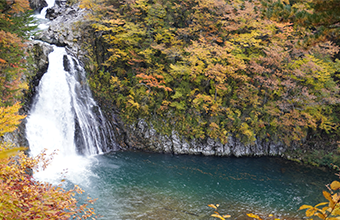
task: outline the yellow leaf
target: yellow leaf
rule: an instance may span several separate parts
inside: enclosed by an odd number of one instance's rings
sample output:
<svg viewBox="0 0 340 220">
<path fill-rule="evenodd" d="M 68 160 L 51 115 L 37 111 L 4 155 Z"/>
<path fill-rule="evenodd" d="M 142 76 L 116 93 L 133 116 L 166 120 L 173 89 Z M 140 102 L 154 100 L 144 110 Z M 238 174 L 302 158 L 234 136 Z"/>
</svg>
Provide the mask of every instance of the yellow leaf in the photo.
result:
<svg viewBox="0 0 340 220">
<path fill-rule="evenodd" d="M 323 191 L 323 194 L 326 199 L 331 202 L 333 202 L 332 198 L 330 193 L 326 191 Z"/>
<path fill-rule="evenodd" d="M 222 220 L 224 220 L 226 219 L 221 216 L 222 215 L 215 214 L 213 214 L 210 216 L 218 218 Z"/>
<path fill-rule="evenodd" d="M 223 215 L 223 218 L 230 218 L 232 216 L 230 215 Z"/>
<path fill-rule="evenodd" d="M 329 206 L 324 206 L 326 207 L 322 208 L 322 212 L 323 214 L 326 213 L 327 209 L 329 211 L 331 211 L 331 207 L 330 209 Z"/>
<path fill-rule="evenodd" d="M 221 204 L 215 204 L 217 205 L 211 204 L 208 205 L 208 206 L 217 210 L 217 207 L 221 206 L 219 205 Z"/>
<path fill-rule="evenodd" d="M 252 213 L 247 213 L 247 217 L 248 216 L 251 218 L 253 218 L 261 220 L 261 218 L 259 216 Z"/>
<path fill-rule="evenodd" d="M 298 209 L 300 210 L 313 208 L 313 206 L 307 205 L 303 205 Z"/>
<path fill-rule="evenodd" d="M 316 211 L 315 209 L 309 209 L 307 210 L 306 211 L 306 216 L 309 217 L 313 216 Z"/>
<path fill-rule="evenodd" d="M 332 200 L 337 203 L 340 199 L 340 194 L 337 193 L 332 196 Z"/>
<path fill-rule="evenodd" d="M 340 209 L 336 209 L 332 212 L 332 216 L 333 215 L 339 216 L 340 214 Z"/>
<path fill-rule="evenodd" d="M 330 217 L 328 218 L 326 219 L 328 220 L 340 220 L 340 217 Z"/>
<path fill-rule="evenodd" d="M 0 107 L 0 136 L 1 136 L 8 132 L 13 132 L 17 127 L 20 123 L 23 118 L 25 118 L 25 116 L 21 115 L 18 114 L 18 112 L 21 107 L 20 103 L 17 103 L 12 106 L 4 107 Z"/>
<path fill-rule="evenodd" d="M 329 203 L 327 202 L 322 202 L 324 203 L 320 203 L 315 206 L 316 207 L 326 205 Z"/>
<path fill-rule="evenodd" d="M 333 201 L 330 201 L 329 204 L 329 209 L 327 210 L 332 210 L 335 206 L 337 204 Z M 330 212 L 332 211 L 328 211 Z"/>
<path fill-rule="evenodd" d="M 316 213 L 315 215 L 324 220 L 326 218 L 323 214 L 319 213 Z"/>
<path fill-rule="evenodd" d="M 330 186 L 332 190 L 336 190 L 340 189 L 340 182 L 337 181 L 333 181 Z"/>
<path fill-rule="evenodd" d="M 269 214 L 269 217 L 273 217 L 273 214 Z"/>
<path fill-rule="evenodd" d="M 209 204 L 208 206 L 212 208 L 217 209 L 217 207 L 213 204 Z"/>
</svg>

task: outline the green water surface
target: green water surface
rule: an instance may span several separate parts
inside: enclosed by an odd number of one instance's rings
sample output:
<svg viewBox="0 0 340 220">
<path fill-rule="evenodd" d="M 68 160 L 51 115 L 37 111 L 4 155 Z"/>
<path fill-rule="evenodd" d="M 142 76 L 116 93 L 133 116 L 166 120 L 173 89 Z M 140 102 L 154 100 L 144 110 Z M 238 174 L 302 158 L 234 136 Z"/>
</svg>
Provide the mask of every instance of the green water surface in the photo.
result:
<svg viewBox="0 0 340 220">
<path fill-rule="evenodd" d="M 277 158 L 266 157 L 256 158 L 210 157 L 197 156 L 158 154 L 135 152 L 117 152 L 96 156 L 90 170 L 94 175 L 90 177 L 88 183 L 81 187 L 93 198 L 98 198 L 95 207 L 97 213 L 103 216 L 101 219 L 123 220 L 148 219 L 217 219 L 210 217 L 214 210 L 206 205 L 211 204 L 220 204 L 219 212 L 223 214 L 230 214 L 232 219 L 246 219 L 245 214 L 251 212 L 266 216 L 270 214 L 282 219 L 300 219 L 304 216 L 304 212 L 297 209 L 303 204 L 314 205 L 323 201 L 322 190 L 326 190 L 325 184 L 329 183 L 337 178 L 332 171 L 303 166 L 296 163 Z"/>
</svg>

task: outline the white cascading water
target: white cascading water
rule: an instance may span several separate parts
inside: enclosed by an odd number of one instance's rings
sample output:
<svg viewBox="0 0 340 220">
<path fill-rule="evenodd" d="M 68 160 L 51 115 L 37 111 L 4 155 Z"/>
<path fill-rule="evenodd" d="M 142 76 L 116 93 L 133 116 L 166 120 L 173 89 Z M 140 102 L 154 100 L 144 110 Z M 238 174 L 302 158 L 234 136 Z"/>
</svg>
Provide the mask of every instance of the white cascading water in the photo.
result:
<svg viewBox="0 0 340 220">
<path fill-rule="evenodd" d="M 62 178 L 60 174 L 67 168 L 66 178 L 75 184 L 83 183 L 90 174 L 89 167 L 94 159 L 89 156 L 100 153 L 107 148 L 107 144 L 112 143 L 114 141 L 105 139 L 110 136 L 105 129 L 105 120 L 99 108 L 91 97 L 91 93 L 87 85 L 84 71 L 76 59 L 66 54 L 65 48 L 54 46 L 54 51 L 49 54 L 49 64 L 48 69 L 41 79 L 36 96 L 31 109 L 27 118 L 26 131 L 26 135 L 31 151 L 31 156 L 35 156 L 42 152 L 43 149 L 48 149 L 48 154 L 56 150 L 57 154 L 50 165 L 45 172 L 40 172 L 35 174 L 35 178 L 49 182 L 56 183 Z M 96 114 L 92 113 L 95 109 Z"/>
<path fill-rule="evenodd" d="M 112 129 L 108 128 L 109 124 L 105 120 L 100 109 L 93 99 L 86 80 L 86 75 L 84 70 L 77 59 L 67 54 L 65 48 L 61 47 L 53 46 L 54 51 L 48 55 L 49 63 L 48 69 L 41 79 L 30 111 L 27 118 L 26 129 L 26 137 L 29 143 L 31 156 L 36 156 L 46 149 L 48 154 L 58 151 L 52 162 L 45 171 L 34 174 L 34 178 L 56 184 L 60 183 L 60 179 L 65 177 L 72 182 L 76 184 L 80 183 L 85 184 L 89 176 L 93 176 L 89 169 L 94 159 L 93 155 L 102 153 L 117 147 L 115 143 L 114 136 Z M 49 22 L 45 17 L 47 9 L 54 6 L 56 0 L 47 0 L 48 7 L 43 8 L 39 15 L 34 15 L 40 24 L 38 29 L 43 30 L 48 28 Z M 63 172 L 67 169 L 67 173 Z"/>
<path fill-rule="evenodd" d="M 48 9 L 54 6 L 55 2 L 55 0 L 46 0 L 47 6 L 48 7 L 44 7 L 41 11 L 40 14 L 36 16 L 37 18 L 41 19 L 45 19 L 47 9 Z"/>
<path fill-rule="evenodd" d="M 47 6 L 42 9 L 39 14 L 36 14 L 32 17 L 36 18 L 38 25 L 38 29 L 41 30 L 46 30 L 49 26 L 49 20 L 45 18 L 48 9 L 53 7 L 55 3 L 55 0 L 46 0 Z"/>
</svg>

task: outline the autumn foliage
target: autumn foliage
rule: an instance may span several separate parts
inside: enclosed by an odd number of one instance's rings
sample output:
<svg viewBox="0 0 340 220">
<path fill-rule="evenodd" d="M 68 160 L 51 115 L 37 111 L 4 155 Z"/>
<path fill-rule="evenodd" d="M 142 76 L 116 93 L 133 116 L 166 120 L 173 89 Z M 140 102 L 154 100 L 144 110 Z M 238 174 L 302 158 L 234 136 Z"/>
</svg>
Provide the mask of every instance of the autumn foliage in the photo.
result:
<svg viewBox="0 0 340 220">
<path fill-rule="evenodd" d="M 69 219 L 72 217 L 79 219 L 85 219 L 89 217 L 96 217 L 93 209 L 87 206 L 94 201 L 90 199 L 82 205 L 78 205 L 78 201 L 75 199 L 75 195 L 84 192 L 77 186 L 70 190 L 65 190 L 60 186 L 52 186 L 52 184 L 40 182 L 34 179 L 32 175 L 35 172 L 39 172 L 39 169 L 45 169 L 53 155 L 48 156 L 44 151 L 34 159 L 19 151 L 20 150 L 27 150 L 24 148 L 16 148 L 10 143 L 1 141 L 0 146 L 0 219 L 65 219 Z M 19 115 L 20 104 L 16 103 L 15 105 L 6 107 L 0 107 L 0 134 L 1 138 L 6 133 L 14 131 L 25 116 Z"/>
<path fill-rule="evenodd" d="M 25 41 L 29 36 L 29 31 L 33 29 L 33 26 L 29 26 L 31 20 L 29 10 L 29 4 L 27 0 L 19 0 L 17 1 L 1 1 L 0 4 L 0 101 L 0 106 L 12 105 L 18 101 L 22 96 L 22 90 L 27 89 L 27 85 L 23 79 L 27 73 L 26 68 L 26 62 L 28 55 L 25 51 Z"/>
<path fill-rule="evenodd" d="M 75 198 L 75 194 L 79 194 L 84 192 L 77 186 L 70 190 L 65 190 L 60 186 L 52 186 L 51 184 L 37 181 L 32 177 L 33 173 L 46 168 L 53 155 L 48 155 L 44 152 L 34 158 L 29 157 L 23 152 L 17 152 L 26 148 L 16 148 L 10 143 L 2 141 L 0 144 L 0 219 L 37 219 L 69 219 L 72 217 L 79 219 L 85 219 L 89 217 L 95 217 L 94 210 L 87 205 L 95 201 L 90 199 L 83 204 L 78 206 L 78 202 Z M 16 104 L 8 107 L 0 107 L 0 136 L 2 137 L 5 133 L 14 131 L 20 122 L 25 116 L 19 115 L 18 112 L 20 105 Z"/>
<path fill-rule="evenodd" d="M 309 36 L 303 40 L 306 45 L 313 45 L 317 42 L 327 40 L 331 40 L 338 41 L 340 30 L 340 0 L 330 0 L 326 1 L 322 0 L 288 0 L 282 1 L 262 0 L 264 14 L 269 18 L 277 21 L 281 21 L 292 22 L 297 25 L 307 27 L 305 34 Z"/>
<path fill-rule="evenodd" d="M 17 156 L 0 160 L 0 218 L 3 219 L 65 219 L 69 219 L 73 217 L 76 219 L 86 219 L 90 217 L 96 217 L 93 209 L 88 207 L 88 204 L 94 202 L 94 200 L 89 199 L 85 204 L 79 205 L 74 196 L 84 192 L 77 186 L 70 190 L 65 190 L 60 186 L 53 186 L 50 184 L 37 181 L 32 177 L 31 172 L 36 172 L 39 166 L 46 167 L 50 159 L 48 159 L 47 155 L 43 152 L 35 158 L 31 158 L 20 152 Z M 0 153 L 7 148 L 3 145 L 2 145 Z"/>
<path fill-rule="evenodd" d="M 2 141 L 0 144 L 0 219 L 8 220 L 13 219 L 69 219 L 73 217 L 77 219 L 85 219 L 89 217 L 96 217 L 92 208 L 87 205 L 95 201 L 90 199 L 80 206 L 74 195 L 84 192 L 77 186 L 70 190 L 65 190 L 60 186 L 53 186 L 48 183 L 40 182 L 34 179 L 33 173 L 46 168 L 53 155 L 48 155 L 44 152 L 34 158 L 29 157 L 23 152 L 18 151 L 27 149 L 14 147 L 11 143 Z M 21 105 L 17 103 L 16 105 L 5 107 L 0 107 L 0 135 L 2 138 L 5 133 L 14 131 L 25 116 L 17 114 Z"/>
<path fill-rule="evenodd" d="M 89 0 L 83 0 L 81 6 L 89 9 L 94 28 L 105 42 L 105 62 L 99 62 L 97 58 L 91 57 L 93 64 L 90 73 L 90 85 L 97 96 L 115 103 L 126 122 L 133 123 L 139 118 L 143 118 L 152 123 L 156 130 L 169 135 L 175 130 L 189 138 L 202 138 L 210 137 L 225 143 L 230 135 L 234 135 L 245 143 L 251 143 L 258 139 L 268 139 L 284 143 L 288 145 L 305 137 L 308 131 L 318 129 L 328 133 L 338 129 L 333 107 L 339 102 L 336 72 L 340 63 L 332 58 L 338 51 L 338 47 L 328 40 L 315 42 L 314 47 L 307 47 L 304 42 L 310 32 L 308 27 L 296 25 L 288 21 L 284 22 L 264 16 L 265 11 L 260 1 L 191 0 L 149 1 L 143 0 L 125 1 L 103 0 L 99 3 Z M 96 49 L 95 43 L 90 51 L 94 56 Z"/>
</svg>

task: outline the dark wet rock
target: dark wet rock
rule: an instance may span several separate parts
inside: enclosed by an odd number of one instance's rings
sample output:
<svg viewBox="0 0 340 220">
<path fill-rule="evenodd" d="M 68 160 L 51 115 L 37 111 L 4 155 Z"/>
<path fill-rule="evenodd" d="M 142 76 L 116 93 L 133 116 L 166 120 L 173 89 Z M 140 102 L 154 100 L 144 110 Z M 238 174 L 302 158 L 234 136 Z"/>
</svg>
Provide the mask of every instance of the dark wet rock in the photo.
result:
<svg viewBox="0 0 340 220">
<path fill-rule="evenodd" d="M 40 13 L 40 12 L 43 8 L 48 6 L 47 2 L 44 0 L 30 0 L 29 2 L 31 9 L 32 9 L 37 12 Z"/>
<path fill-rule="evenodd" d="M 30 94 L 25 94 L 28 95 L 27 99 L 31 100 L 31 98 L 35 95 L 37 87 L 39 84 L 41 78 L 48 68 L 48 55 L 53 51 L 53 47 L 50 45 L 46 43 L 39 41 L 31 41 L 30 46 L 29 44 L 29 49 L 33 57 L 34 64 L 33 62 L 33 64 L 35 72 L 34 76 L 30 79 L 29 85 L 30 89 Z"/>
<path fill-rule="evenodd" d="M 257 140 L 254 144 L 244 144 L 231 135 L 229 138 L 227 144 L 223 144 L 210 138 L 203 139 L 196 139 L 190 140 L 173 131 L 170 136 L 164 135 L 157 133 L 155 129 L 143 120 L 139 120 L 139 122 L 133 125 L 127 126 L 122 123 L 116 124 L 116 129 L 119 130 L 119 134 L 116 134 L 117 140 L 121 147 L 127 149 L 135 149 L 139 150 L 157 152 L 177 154 L 206 155 L 204 156 L 234 156 L 238 157 L 245 156 L 271 156 L 282 155 L 286 150 L 286 146 L 280 143 L 277 143 Z"/>
</svg>

